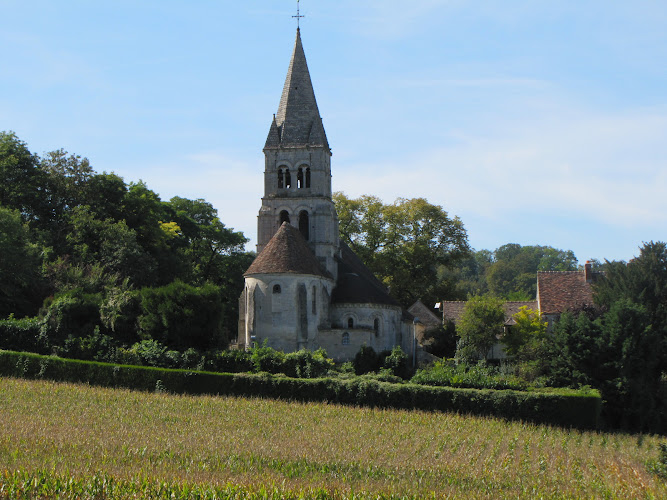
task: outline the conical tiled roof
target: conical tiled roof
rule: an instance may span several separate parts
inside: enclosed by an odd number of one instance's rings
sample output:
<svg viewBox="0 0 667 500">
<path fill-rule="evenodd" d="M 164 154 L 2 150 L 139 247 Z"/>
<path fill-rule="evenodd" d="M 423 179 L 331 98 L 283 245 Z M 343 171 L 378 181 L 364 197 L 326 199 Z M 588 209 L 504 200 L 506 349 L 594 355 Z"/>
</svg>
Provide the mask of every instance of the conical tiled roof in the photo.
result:
<svg viewBox="0 0 667 500">
<path fill-rule="evenodd" d="M 244 275 L 286 273 L 322 276 L 332 278 L 328 272 L 324 270 L 299 231 L 285 221 L 253 262 Z"/>
<path fill-rule="evenodd" d="M 275 121 L 279 134 L 280 146 L 289 147 L 309 145 L 329 148 L 328 143 L 321 120 L 300 36 L 300 30 L 297 29 L 296 39 Z M 274 124 L 272 123 L 265 147 L 276 147 Z"/>
</svg>

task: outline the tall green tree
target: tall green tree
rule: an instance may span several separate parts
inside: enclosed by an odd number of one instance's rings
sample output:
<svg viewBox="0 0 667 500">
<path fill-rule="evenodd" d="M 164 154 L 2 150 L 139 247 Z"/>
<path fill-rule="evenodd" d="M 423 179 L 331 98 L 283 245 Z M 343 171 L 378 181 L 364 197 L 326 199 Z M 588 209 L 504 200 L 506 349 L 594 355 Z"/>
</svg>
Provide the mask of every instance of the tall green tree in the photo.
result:
<svg viewBox="0 0 667 500">
<path fill-rule="evenodd" d="M 0 318 L 4 318 L 13 313 L 18 317 L 35 314 L 38 305 L 43 298 L 44 286 L 41 276 L 41 250 L 37 245 L 32 243 L 28 227 L 23 223 L 20 213 L 16 210 L 11 210 L 0 206 Z"/>
<path fill-rule="evenodd" d="M 39 209 L 43 180 L 39 166 L 39 157 L 31 153 L 25 143 L 19 139 L 14 132 L 8 132 L 0 131 L 0 205 L 19 211 L 26 220 L 35 218 Z"/>
<path fill-rule="evenodd" d="M 449 291 L 450 283 L 439 280 L 438 270 L 441 266 L 452 267 L 468 255 L 469 249 L 466 230 L 458 217 L 452 217 L 440 206 L 431 204 L 423 198 L 408 199 L 400 198 L 391 204 L 385 204 L 374 196 L 363 196 L 357 199 L 351 199 L 339 192 L 333 196 L 339 217 L 340 238 L 352 248 L 383 283 L 390 288 L 392 295 L 406 306 L 419 299 L 426 303 L 441 300 Z"/>
<path fill-rule="evenodd" d="M 473 361 L 479 359 L 486 359 L 487 354 L 494 344 L 500 340 L 504 332 L 505 314 L 502 300 L 488 294 L 481 296 L 472 296 L 466 303 L 461 317 L 456 326 L 456 330 L 460 339 L 457 348 L 456 357 L 466 361 Z"/>
</svg>

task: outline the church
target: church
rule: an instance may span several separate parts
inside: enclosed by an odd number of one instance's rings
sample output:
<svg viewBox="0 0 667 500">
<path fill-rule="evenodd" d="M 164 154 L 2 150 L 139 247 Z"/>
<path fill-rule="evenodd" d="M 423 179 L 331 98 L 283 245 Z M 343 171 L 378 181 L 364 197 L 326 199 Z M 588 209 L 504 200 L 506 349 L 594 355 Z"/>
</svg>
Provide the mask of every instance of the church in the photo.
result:
<svg viewBox="0 0 667 500">
<path fill-rule="evenodd" d="M 350 361 L 364 344 L 380 352 L 398 346 L 410 354 L 414 347 L 412 318 L 346 244 L 339 239 L 337 214 L 332 198 L 331 152 L 316 100 L 299 31 L 297 27 L 296 38 L 277 112 L 271 122 L 264 148 L 264 191 L 258 217 L 257 256 L 244 275 L 245 284 L 239 300 L 238 346 L 264 345 L 286 352 L 324 348 L 330 357 L 338 361 Z"/>
</svg>

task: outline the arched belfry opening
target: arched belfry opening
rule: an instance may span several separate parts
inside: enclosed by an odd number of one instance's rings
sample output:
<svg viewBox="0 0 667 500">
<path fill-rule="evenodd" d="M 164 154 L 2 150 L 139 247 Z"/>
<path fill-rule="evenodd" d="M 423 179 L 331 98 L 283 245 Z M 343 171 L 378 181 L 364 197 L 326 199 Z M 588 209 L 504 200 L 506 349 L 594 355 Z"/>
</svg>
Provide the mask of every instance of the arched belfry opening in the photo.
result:
<svg viewBox="0 0 667 500">
<path fill-rule="evenodd" d="M 307 210 L 302 210 L 299 214 L 298 226 L 300 231 L 304 238 L 304 239 L 309 240 L 309 216 Z"/>
<path fill-rule="evenodd" d="M 284 222 L 290 223 L 290 219 L 289 214 L 286 210 L 282 210 L 280 213 L 279 220 L 279 227 Z"/>
<path fill-rule="evenodd" d="M 306 188 L 310 188 L 311 186 L 311 172 L 310 167 L 307 167 L 305 170 L 305 186 Z"/>
</svg>

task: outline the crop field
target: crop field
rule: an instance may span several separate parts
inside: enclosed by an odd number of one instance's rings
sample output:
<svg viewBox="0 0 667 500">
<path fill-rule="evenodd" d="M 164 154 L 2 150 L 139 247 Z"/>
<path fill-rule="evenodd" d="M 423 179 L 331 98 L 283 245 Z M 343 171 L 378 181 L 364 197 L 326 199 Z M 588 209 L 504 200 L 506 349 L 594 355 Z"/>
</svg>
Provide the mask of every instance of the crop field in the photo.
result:
<svg viewBox="0 0 667 500">
<path fill-rule="evenodd" d="M 667 498 L 667 483 L 648 469 L 658 455 L 660 437 L 574 431 L 531 424 L 449 414 L 354 408 L 323 404 L 304 404 L 258 399 L 181 396 L 107 389 L 50 382 L 0 378 L 0 498 L 58 497 L 63 498 L 399 498 L 403 497 L 494 498 Z"/>
</svg>

